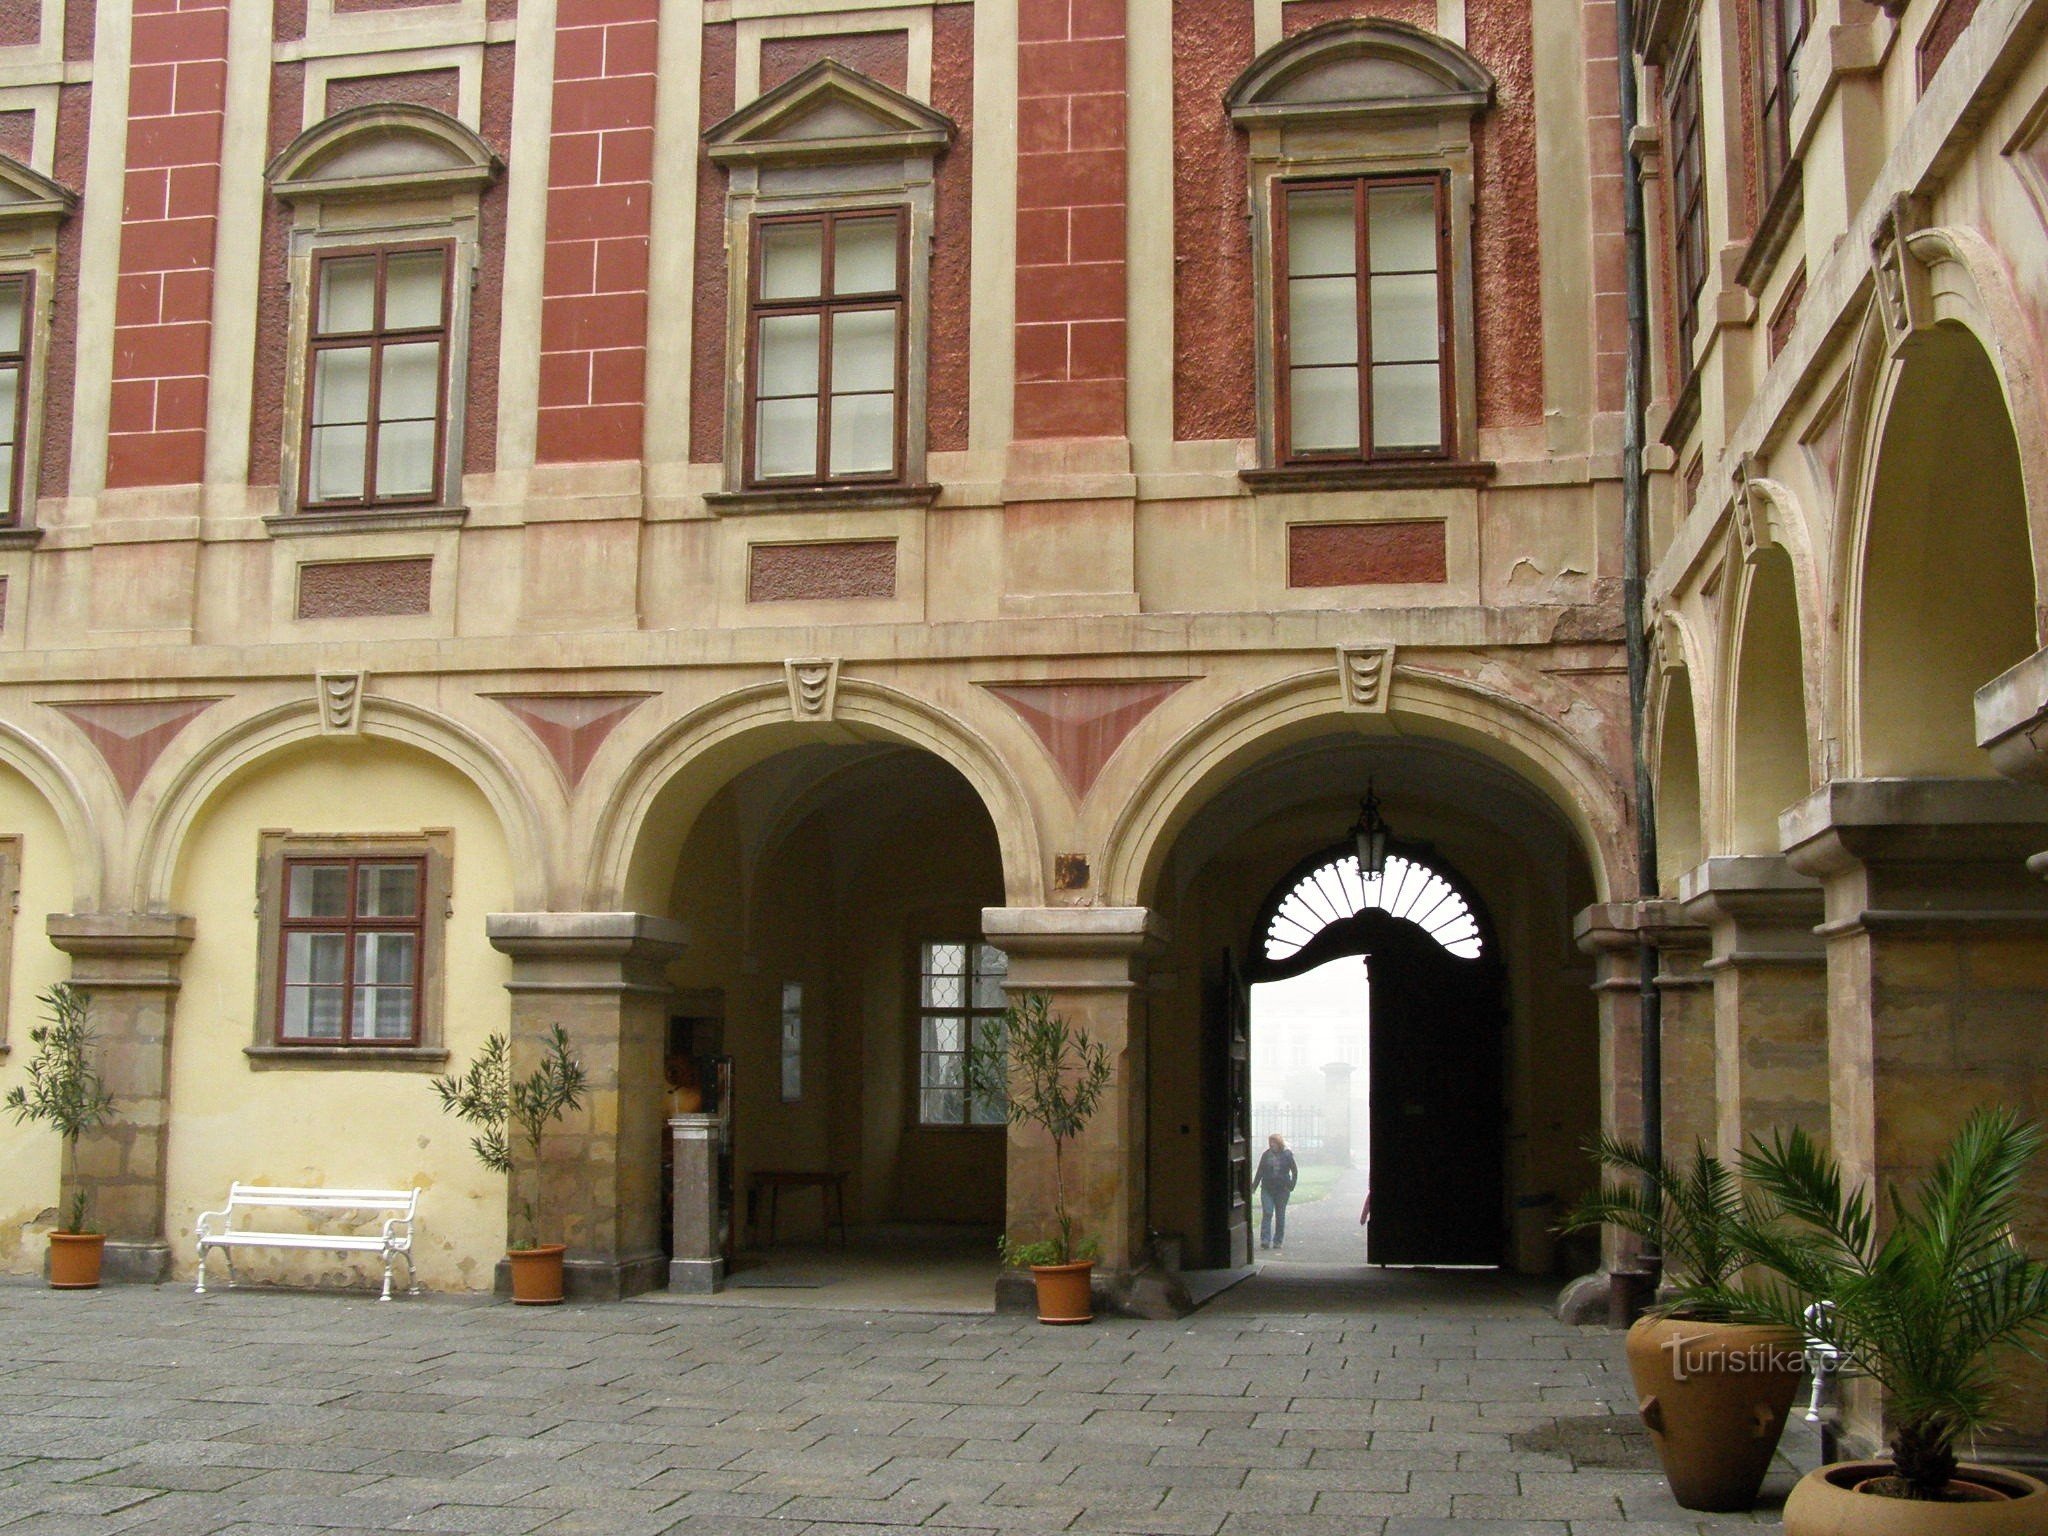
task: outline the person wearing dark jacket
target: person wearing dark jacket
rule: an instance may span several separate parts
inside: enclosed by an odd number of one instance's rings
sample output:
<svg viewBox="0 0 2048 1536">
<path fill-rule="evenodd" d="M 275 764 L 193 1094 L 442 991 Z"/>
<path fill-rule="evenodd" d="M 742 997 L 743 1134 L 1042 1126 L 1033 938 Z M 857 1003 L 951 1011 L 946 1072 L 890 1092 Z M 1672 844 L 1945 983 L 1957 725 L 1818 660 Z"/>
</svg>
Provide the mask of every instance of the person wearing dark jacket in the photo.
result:
<svg viewBox="0 0 2048 1536">
<path fill-rule="evenodd" d="M 1287 1205 L 1299 1177 L 1296 1160 L 1279 1133 L 1269 1135 L 1268 1147 L 1261 1157 L 1251 1185 L 1260 1198 L 1260 1248 L 1279 1252 L 1283 1245 Z"/>
</svg>

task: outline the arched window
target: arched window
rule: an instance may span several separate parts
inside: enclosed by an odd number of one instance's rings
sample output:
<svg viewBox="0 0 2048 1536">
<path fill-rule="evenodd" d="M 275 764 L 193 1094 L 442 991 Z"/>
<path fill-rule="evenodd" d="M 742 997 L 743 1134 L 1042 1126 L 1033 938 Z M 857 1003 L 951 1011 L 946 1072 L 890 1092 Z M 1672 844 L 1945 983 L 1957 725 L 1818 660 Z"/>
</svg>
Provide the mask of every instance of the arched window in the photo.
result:
<svg viewBox="0 0 2048 1536">
<path fill-rule="evenodd" d="M 1415 924 L 1457 958 L 1478 959 L 1484 946 L 1478 920 L 1463 896 L 1441 874 L 1398 854 L 1390 854 L 1383 875 L 1364 880 L 1355 853 L 1332 856 L 1309 871 L 1279 903 L 1263 937 L 1263 957 L 1270 962 L 1284 961 L 1303 949 L 1327 928 L 1373 908 Z"/>
</svg>

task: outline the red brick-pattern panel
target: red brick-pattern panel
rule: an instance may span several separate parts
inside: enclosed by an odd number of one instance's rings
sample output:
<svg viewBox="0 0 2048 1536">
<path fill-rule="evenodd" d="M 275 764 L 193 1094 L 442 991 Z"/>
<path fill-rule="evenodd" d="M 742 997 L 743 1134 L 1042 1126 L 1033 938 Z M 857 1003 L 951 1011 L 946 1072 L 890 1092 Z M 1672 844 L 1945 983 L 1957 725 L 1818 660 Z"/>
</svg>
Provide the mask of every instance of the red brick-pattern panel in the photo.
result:
<svg viewBox="0 0 2048 1536">
<path fill-rule="evenodd" d="M 1019 0 L 1018 165 L 1015 433 L 1019 439 L 1122 436 L 1126 429 L 1126 0 Z"/>
<path fill-rule="evenodd" d="M 1806 291 L 1806 274 L 1803 265 L 1788 285 L 1769 323 L 1769 352 L 1774 360 L 1783 350 L 1797 321 Z"/>
<path fill-rule="evenodd" d="M 1917 46 L 1916 63 L 1918 86 L 1923 93 L 1979 9 L 1977 0 L 1944 0 L 1928 23 Z"/>
<path fill-rule="evenodd" d="M 827 57 L 899 91 L 907 91 L 908 69 L 908 33 L 900 30 L 861 32 L 762 39 L 759 59 L 760 89 L 765 94 L 819 60 Z"/>
<path fill-rule="evenodd" d="M 1588 45 L 1583 77 L 1588 108 L 1588 141 L 1591 150 L 1593 231 L 1594 409 L 1602 411 L 1620 410 L 1624 403 L 1628 347 L 1625 238 L 1623 231 L 1623 183 L 1620 146 L 1619 83 L 1614 0 L 1582 0 L 1582 29 Z M 1648 112 L 1661 97 L 1644 96 L 1643 107 Z M 1667 354 L 1676 354 L 1675 321 Z M 1676 304 L 1666 304 L 1666 315 L 1676 315 Z M 1668 194 L 1669 177 L 1662 178 Z"/>
<path fill-rule="evenodd" d="M 201 479 L 205 438 L 214 246 L 226 84 L 228 0 L 134 0 L 127 151 L 106 481 L 114 487 L 190 483 Z"/>
<path fill-rule="evenodd" d="M 724 429 L 728 292 L 725 254 L 728 175 L 699 149 L 693 291 L 693 349 L 690 406 L 691 460 L 698 463 L 718 463 L 724 455 Z M 700 136 L 732 113 L 736 104 L 736 37 L 733 23 L 707 25 L 703 32 L 700 101 Z"/>
<path fill-rule="evenodd" d="M 973 8 L 945 5 L 933 9 L 932 105 L 952 118 L 958 129 L 953 143 L 936 166 L 934 190 L 934 234 L 930 262 L 930 323 L 926 412 L 928 450 L 934 453 L 966 449 L 969 441 L 970 413 L 969 363 L 972 316 L 971 271 L 971 206 L 973 159 Z"/>
<path fill-rule="evenodd" d="M 1437 29 L 1437 0 L 1288 0 L 1283 9 L 1283 34 L 1290 37 L 1327 21 L 1355 17 L 1377 17 L 1407 22 L 1434 34 Z"/>
<path fill-rule="evenodd" d="M 359 12 L 392 9 L 409 9 L 437 5 L 453 4 L 456 0 L 333 0 L 332 8 L 336 13 Z"/>
<path fill-rule="evenodd" d="M 41 8 L 40 0 L 0 0 L 0 47 L 32 46 L 40 40 Z"/>
<path fill-rule="evenodd" d="M 289 333 L 288 306 L 290 209 L 274 197 L 263 200 L 262 257 L 257 281 L 256 316 L 257 345 L 251 406 L 248 484 L 262 486 L 279 484 Z M 273 157 L 296 138 L 304 126 L 304 63 L 290 60 L 272 70 L 267 155 Z"/>
<path fill-rule="evenodd" d="M 478 267 L 471 305 L 463 470 L 470 474 L 490 473 L 496 466 L 499 373 L 502 353 L 503 293 L 510 177 L 502 176 L 485 189 L 480 199 Z M 503 154 L 510 145 L 514 87 L 515 44 L 503 43 L 487 45 L 482 60 L 480 135 Z"/>
<path fill-rule="evenodd" d="M 47 401 L 70 402 L 76 377 L 78 287 L 84 220 L 75 216 L 59 224 L 50 341 L 44 386 Z M 73 188 L 83 186 L 90 128 L 92 86 L 80 84 L 60 87 L 54 164 L 56 179 Z M 70 409 L 45 410 L 38 496 L 62 496 L 68 492 L 72 435 Z"/>
<path fill-rule="evenodd" d="M 751 603 L 811 600 L 893 599 L 896 592 L 896 542 L 892 539 L 789 544 L 767 544 L 750 546 L 747 600 Z"/>
<path fill-rule="evenodd" d="M 1289 587 L 1300 588 L 1421 583 L 1441 583 L 1447 580 L 1445 526 L 1440 520 L 1344 524 L 1294 524 L 1289 527 Z"/>
<path fill-rule="evenodd" d="M 25 164 L 32 164 L 35 120 L 35 113 L 31 110 L 0 111 L 0 151 Z"/>
<path fill-rule="evenodd" d="M 429 107 L 456 116 L 459 105 L 459 75 L 457 70 L 449 68 L 337 78 L 329 80 L 326 87 L 325 112 L 330 116 L 357 106 L 390 103 L 404 103 Z"/>
<path fill-rule="evenodd" d="M 642 451 L 645 384 L 645 352 L 658 0 L 565 0 L 558 10 L 541 343 L 537 457 L 545 463 L 637 459 Z"/>
<path fill-rule="evenodd" d="M 1245 216 L 1248 141 L 1220 107 L 1226 89 L 1252 61 L 1254 41 L 1250 6 L 1215 7 L 1204 0 L 1175 0 L 1173 15 L 1175 190 L 1174 434 L 1181 441 L 1249 438 L 1256 431 L 1253 273 Z"/>
<path fill-rule="evenodd" d="M 307 619 L 426 615 L 430 610 L 432 557 L 391 559 L 305 563 L 300 565 L 296 617 Z"/>
</svg>

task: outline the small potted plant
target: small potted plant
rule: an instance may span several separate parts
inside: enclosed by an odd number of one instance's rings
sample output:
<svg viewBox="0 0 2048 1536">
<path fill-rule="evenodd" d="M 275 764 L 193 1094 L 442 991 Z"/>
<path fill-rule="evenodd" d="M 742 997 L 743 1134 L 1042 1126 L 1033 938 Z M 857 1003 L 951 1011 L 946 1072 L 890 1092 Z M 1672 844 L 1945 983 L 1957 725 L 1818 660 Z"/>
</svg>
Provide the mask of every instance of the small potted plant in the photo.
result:
<svg viewBox="0 0 2048 1536">
<path fill-rule="evenodd" d="M 1590 1149 L 1602 1167 L 1625 1177 L 1604 1185 L 1580 1203 L 1562 1225 L 1567 1232 L 1608 1224 L 1646 1239 L 1663 1256 L 1665 1298 L 1630 1328 L 1625 1346 L 1638 1403 L 1676 1501 L 1685 1508 L 1721 1512 L 1745 1510 L 1753 1505 L 1781 1435 L 1804 1367 L 1801 1334 L 1770 1321 L 1740 1320 L 1735 1279 L 1748 1260 L 1738 1237 L 1747 1202 L 1737 1177 L 1723 1162 L 1699 1146 L 1684 1171 L 1626 1141 L 1603 1136 Z"/>
<path fill-rule="evenodd" d="M 520 1217 L 508 1251 L 514 1303 L 530 1305 L 559 1304 L 564 1298 L 564 1244 L 539 1242 L 540 1146 L 548 1125 L 581 1106 L 588 1078 L 561 1025 L 554 1025 L 539 1064 L 524 1079 L 512 1080 L 507 1037 L 501 1034 L 489 1035 L 468 1072 L 432 1080 L 444 1109 L 480 1129 L 470 1144 L 486 1168 L 516 1178 L 508 1132 L 515 1131 L 526 1144 L 528 1173 L 535 1185 L 532 1198 L 518 1197 L 513 1203 Z"/>
<path fill-rule="evenodd" d="M 2037 1536 L 2048 1531 L 2048 1484 L 2011 1470 L 1962 1462 L 1957 1448 L 1999 1424 L 2000 1351 L 2018 1350 L 2038 1359 L 2048 1340 L 2048 1265 L 2028 1257 L 2012 1238 L 2025 1172 L 2044 1144 L 2041 1128 L 2002 1108 L 1974 1112 L 1911 1197 L 1892 1192 L 1889 1228 L 1880 1234 L 1876 1200 L 1847 1184 L 1837 1161 L 1799 1130 L 1755 1146 L 1740 1159 L 1741 1172 L 1774 1208 L 1739 1223 L 1736 1240 L 1771 1274 L 1768 1281 L 1728 1295 L 1725 1304 L 1740 1317 L 1806 1331 L 1838 1354 L 1837 1370 L 1876 1381 L 1885 1393 L 1890 1458 L 1825 1465 L 1801 1479 L 1788 1500 L 1783 1518 L 1788 1536 Z"/>
<path fill-rule="evenodd" d="M 1063 1162 L 1067 1144 L 1081 1133 L 1098 1107 L 1113 1075 L 1107 1049 L 1051 1010 L 1044 994 L 1026 994 L 1007 1007 L 999 1030 L 976 1040 L 968 1060 L 969 1091 L 976 1100 L 1004 1106 L 1009 1124 L 1033 1124 L 1048 1133 L 1054 1150 L 1054 1237 L 1021 1243 L 1004 1236 L 998 1247 L 1005 1262 L 1032 1270 L 1041 1323 L 1082 1324 L 1092 1320 L 1092 1268 L 1101 1246 L 1092 1236 L 1076 1243 L 1066 1196 Z"/>
<path fill-rule="evenodd" d="M 11 1088 L 2 1102 L 19 1123 L 42 1121 L 54 1127 L 63 1138 L 74 1184 L 67 1220 L 49 1236 L 49 1284 L 54 1288 L 96 1288 L 100 1283 L 104 1234 L 85 1230 L 87 1191 L 75 1173 L 75 1155 L 80 1136 L 114 1118 L 114 1102 L 90 1056 L 93 1038 L 87 1019 L 89 1005 L 86 994 L 70 982 L 59 982 L 39 998 L 50 1022 L 33 1028 L 29 1036 L 36 1052 L 28 1064 L 28 1082 Z"/>
</svg>

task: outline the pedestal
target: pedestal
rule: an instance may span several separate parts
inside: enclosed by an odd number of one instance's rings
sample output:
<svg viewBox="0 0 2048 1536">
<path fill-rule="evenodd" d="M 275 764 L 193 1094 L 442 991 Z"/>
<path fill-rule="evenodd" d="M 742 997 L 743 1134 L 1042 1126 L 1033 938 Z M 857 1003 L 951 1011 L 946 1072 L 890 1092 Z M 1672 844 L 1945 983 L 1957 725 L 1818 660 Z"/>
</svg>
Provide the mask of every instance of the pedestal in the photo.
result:
<svg viewBox="0 0 2048 1536">
<path fill-rule="evenodd" d="M 673 1149 L 672 1171 L 673 1197 L 672 1249 L 668 1269 L 668 1289 L 697 1295 L 720 1291 L 726 1269 L 720 1238 L 718 1171 L 720 1119 L 717 1115 L 688 1114 L 670 1117 L 667 1123 Z"/>
</svg>

